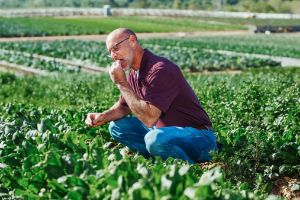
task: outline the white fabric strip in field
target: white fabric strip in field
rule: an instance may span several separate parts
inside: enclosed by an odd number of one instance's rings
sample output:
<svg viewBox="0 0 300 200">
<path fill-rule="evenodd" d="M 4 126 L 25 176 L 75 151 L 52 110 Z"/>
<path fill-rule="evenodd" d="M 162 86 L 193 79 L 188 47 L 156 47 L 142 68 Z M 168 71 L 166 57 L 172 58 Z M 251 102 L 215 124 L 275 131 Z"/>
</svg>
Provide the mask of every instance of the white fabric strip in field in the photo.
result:
<svg viewBox="0 0 300 200">
<path fill-rule="evenodd" d="M 283 67 L 300 67 L 300 59 L 295 58 L 283 57 L 267 55 L 259 54 L 245 53 L 229 51 L 221 50 L 214 50 L 206 49 L 206 51 L 212 52 L 216 52 L 221 54 L 230 55 L 243 56 L 247 56 L 256 58 L 267 59 L 273 60 L 279 62 L 280 62 Z"/>
<path fill-rule="evenodd" d="M 14 51 L 10 50 L 0 49 L 0 52 L 6 52 L 12 54 L 16 54 L 28 57 L 32 57 L 35 59 L 43 60 L 48 61 L 53 61 L 64 64 L 71 67 L 76 67 L 76 68 L 80 67 L 82 71 L 96 73 L 100 73 L 107 72 L 109 71 L 105 68 L 97 66 L 93 64 L 84 63 L 83 61 L 79 60 L 73 61 L 65 59 L 57 58 L 41 55 L 36 54 L 32 54 L 25 52 Z"/>
<path fill-rule="evenodd" d="M 15 64 L 14 63 L 10 63 L 5 61 L 0 61 L 0 67 L 2 71 L 11 71 L 22 74 L 36 75 L 40 75 L 45 76 L 52 75 L 53 73 L 48 72 L 44 70 L 37 69 L 24 66 Z"/>
</svg>

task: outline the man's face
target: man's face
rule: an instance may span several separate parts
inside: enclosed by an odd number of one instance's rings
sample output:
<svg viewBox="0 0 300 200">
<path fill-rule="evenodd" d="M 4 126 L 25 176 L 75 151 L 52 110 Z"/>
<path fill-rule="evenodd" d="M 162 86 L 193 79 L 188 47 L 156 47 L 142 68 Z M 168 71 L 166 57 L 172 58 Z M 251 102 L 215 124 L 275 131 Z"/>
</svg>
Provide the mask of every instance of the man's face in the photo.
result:
<svg viewBox="0 0 300 200">
<path fill-rule="evenodd" d="M 123 36 L 125 35 L 117 37 L 108 37 L 106 44 L 108 52 L 108 53 L 114 62 L 119 61 L 119 64 L 120 62 L 122 68 L 125 70 L 130 68 L 133 62 L 133 50 L 130 44 L 131 37 L 129 36 Z"/>
</svg>

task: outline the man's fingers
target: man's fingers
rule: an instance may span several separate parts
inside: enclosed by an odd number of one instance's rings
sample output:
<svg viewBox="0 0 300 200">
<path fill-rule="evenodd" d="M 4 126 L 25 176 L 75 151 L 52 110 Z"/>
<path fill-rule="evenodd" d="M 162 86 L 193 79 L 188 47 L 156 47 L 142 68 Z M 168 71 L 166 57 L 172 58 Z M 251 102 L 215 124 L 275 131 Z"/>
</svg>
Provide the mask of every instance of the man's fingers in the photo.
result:
<svg viewBox="0 0 300 200">
<path fill-rule="evenodd" d="M 103 122 L 101 121 L 96 121 L 98 122 L 93 122 L 93 127 L 96 127 L 103 124 Z"/>
<path fill-rule="evenodd" d="M 99 115 L 96 115 L 94 120 L 92 122 L 93 126 L 96 125 L 97 126 L 103 124 L 103 115 L 101 114 L 97 114 Z"/>
<path fill-rule="evenodd" d="M 86 125 L 91 126 L 92 124 L 92 120 L 91 119 L 87 117 L 85 121 Z"/>
<path fill-rule="evenodd" d="M 104 124 L 104 115 L 101 113 L 89 113 L 87 116 L 86 120 L 85 121 L 85 122 L 87 126 L 92 126 L 94 127 Z"/>
<path fill-rule="evenodd" d="M 95 114 L 93 113 L 89 113 L 87 116 L 86 120 L 85 121 L 86 125 L 91 126 L 93 125 L 93 122 L 95 118 Z"/>
<path fill-rule="evenodd" d="M 94 113 L 90 113 L 89 116 L 89 118 L 93 121 L 95 118 L 95 114 Z"/>
<path fill-rule="evenodd" d="M 97 123 L 100 119 L 99 115 L 96 116 L 98 117 L 95 116 L 92 121 L 93 125 Z"/>
</svg>

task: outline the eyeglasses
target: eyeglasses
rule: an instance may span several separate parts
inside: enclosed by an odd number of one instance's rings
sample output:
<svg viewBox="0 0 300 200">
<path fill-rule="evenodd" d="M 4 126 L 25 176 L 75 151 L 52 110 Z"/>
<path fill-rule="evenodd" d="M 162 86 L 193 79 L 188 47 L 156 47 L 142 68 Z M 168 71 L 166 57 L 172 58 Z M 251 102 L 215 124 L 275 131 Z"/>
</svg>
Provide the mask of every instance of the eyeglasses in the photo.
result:
<svg viewBox="0 0 300 200">
<path fill-rule="evenodd" d="M 111 57 L 111 52 L 113 51 L 114 52 L 118 50 L 118 46 L 125 41 L 129 39 L 129 37 L 125 38 L 124 40 L 122 40 L 111 47 L 108 51 L 108 56 Z"/>
</svg>

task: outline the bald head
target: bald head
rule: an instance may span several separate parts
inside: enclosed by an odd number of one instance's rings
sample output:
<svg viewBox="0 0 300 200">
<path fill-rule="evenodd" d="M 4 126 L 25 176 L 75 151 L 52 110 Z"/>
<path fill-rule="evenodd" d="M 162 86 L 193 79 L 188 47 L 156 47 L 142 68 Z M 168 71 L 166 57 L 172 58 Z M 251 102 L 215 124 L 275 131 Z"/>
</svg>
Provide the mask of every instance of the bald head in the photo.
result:
<svg viewBox="0 0 300 200">
<path fill-rule="evenodd" d="M 120 28 L 116 29 L 109 34 L 106 40 L 107 41 L 115 40 L 116 39 L 130 37 L 128 36 L 133 35 L 136 39 L 137 41 L 137 37 L 135 33 L 131 30 L 127 28 Z"/>
</svg>

